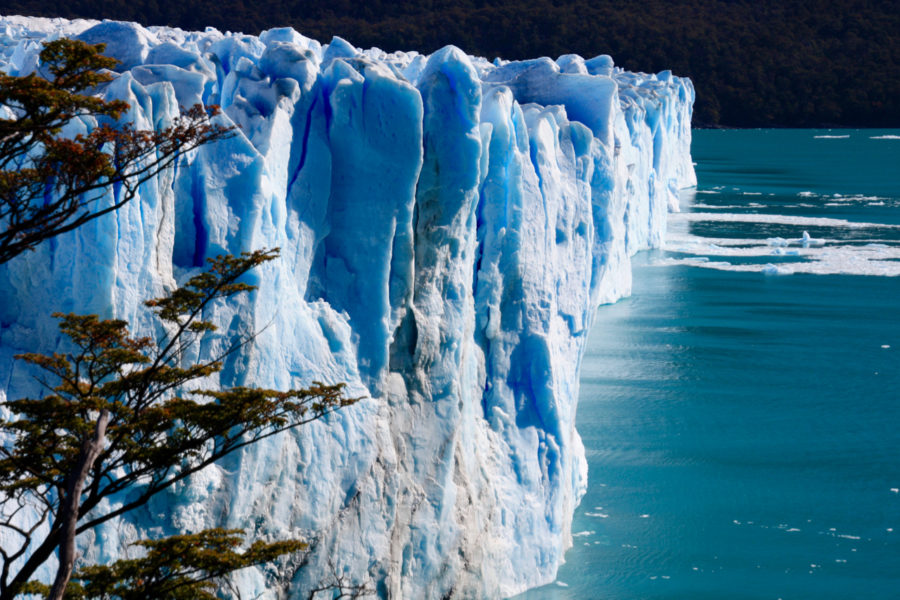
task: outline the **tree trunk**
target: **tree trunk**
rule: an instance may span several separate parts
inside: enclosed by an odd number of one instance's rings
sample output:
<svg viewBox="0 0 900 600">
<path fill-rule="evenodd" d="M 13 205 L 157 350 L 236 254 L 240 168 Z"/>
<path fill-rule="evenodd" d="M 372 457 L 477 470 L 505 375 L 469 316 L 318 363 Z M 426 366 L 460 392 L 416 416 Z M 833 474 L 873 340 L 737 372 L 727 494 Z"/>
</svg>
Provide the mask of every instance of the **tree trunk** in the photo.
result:
<svg viewBox="0 0 900 600">
<path fill-rule="evenodd" d="M 63 600 L 64 593 L 73 571 L 75 559 L 75 545 L 80 501 L 86 479 L 105 443 L 105 435 L 110 413 L 103 409 L 97 420 L 93 439 L 87 439 L 83 442 L 76 468 L 71 472 L 67 485 L 66 496 L 63 500 L 59 517 L 62 524 L 59 545 L 59 563 L 58 570 L 47 600 Z"/>
</svg>

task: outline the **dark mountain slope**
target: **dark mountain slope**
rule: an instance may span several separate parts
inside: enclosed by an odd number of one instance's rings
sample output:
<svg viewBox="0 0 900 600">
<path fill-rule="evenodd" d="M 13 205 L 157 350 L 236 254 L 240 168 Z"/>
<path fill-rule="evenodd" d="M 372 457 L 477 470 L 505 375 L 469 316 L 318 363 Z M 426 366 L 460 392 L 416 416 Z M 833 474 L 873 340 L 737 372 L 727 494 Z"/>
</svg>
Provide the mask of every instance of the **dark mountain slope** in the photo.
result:
<svg viewBox="0 0 900 600">
<path fill-rule="evenodd" d="M 451 42 L 470 53 L 514 59 L 573 52 L 587 56 L 611 54 L 620 66 L 642 71 L 669 69 L 692 78 L 698 91 L 695 126 L 900 126 L 900 4 L 895 0 L 809 1 L 743 0 L 536 0 L 531 2 L 503 0 L 426 0 L 412 3 L 377 0 L 273 0 L 253 3 L 234 0 L 6 0 L 0 11 L 6 14 L 120 19 L 193 29 L 209 26 L 254 34 L 265 28 L 288 25 L 324 42 L 337 34 L 362 47 L 377 46 L 386 50 L 415 49 L 426 53 Z"/>
</svg>

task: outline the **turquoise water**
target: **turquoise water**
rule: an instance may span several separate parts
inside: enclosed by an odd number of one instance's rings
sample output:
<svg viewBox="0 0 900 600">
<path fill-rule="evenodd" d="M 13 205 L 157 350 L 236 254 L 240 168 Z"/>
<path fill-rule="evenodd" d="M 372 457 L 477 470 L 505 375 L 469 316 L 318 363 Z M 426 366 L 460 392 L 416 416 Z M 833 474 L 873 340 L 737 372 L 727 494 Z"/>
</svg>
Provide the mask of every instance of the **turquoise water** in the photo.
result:
<svg viewBox="0 0 900 600">
<path fill-rule="evenodd" d="M 900 276 L 900 228 L 883 226 L 900 224 L 900 138 L 900 131 L 758 131 L 695 131 L 693 150 L 700 186 L 682 198 L 686 215 L 671 218 L 668 248 L 636 256 L 633 297 L 599 310 L 584 361 L 577 421 L 589 461 L 589 489 L 573 520 L 574 543 L 556 582 L 519 598 L 676 599 L 884 599 L 900 597 Z"/>
</svg>

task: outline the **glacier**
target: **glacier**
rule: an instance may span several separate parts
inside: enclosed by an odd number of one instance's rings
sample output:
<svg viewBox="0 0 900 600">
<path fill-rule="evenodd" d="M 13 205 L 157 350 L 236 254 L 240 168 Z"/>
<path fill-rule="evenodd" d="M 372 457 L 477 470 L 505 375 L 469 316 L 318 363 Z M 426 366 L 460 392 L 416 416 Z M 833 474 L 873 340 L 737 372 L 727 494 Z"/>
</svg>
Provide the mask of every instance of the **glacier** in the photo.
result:
<svg viewBox="0 0 900 600">
<path fill-rule="evenodd" d="M 128 319 L 139 331 L 152 331 L 153 322 L 142 304 L 200 270 L 206 257 L 266 247 L 281 247 L 281 257 L 251 275 L 259 291 L 215 306 L 210 317 L 222 327 L 204 338 L 195 352 L 207 357 L 256 331 L 256 342 L 231 355 L 214 383 L 289 388 L 319 381 L 347 383 L 350 394 L 367 399 L 299 430 L 258 443 L 130 515 L 82 537 L 80 550 L 88 560 L 107 561 L 123 556 L 136 538 L 217 526 L 243 528 L 253 538 L 305 537 L 311 551 L 294 560 L 240 572 L 234 579 L 244 598 L 305 598 L 312 588 L 341 579 L 388 598 L 499 598 L 552 581 L 571 541 L 570 520 L 587 483 L 585 452 L 575 426 L 581 359 L 595 309 L 631 292 L 630 256 L 664 241 L 667 211 L 678 210 L 678 190 L 696 184 L 690 153 L 693 84 L 668 72 L 646 74 L 623 71 L 607 56 L 489 62 L 449 46 L 430 55 L 359 49 L 337 36 L 327 46 L 284 27 L 253 36 L 207 29 L 203 33 L 117 22 L 12 17 L 0 17 L 0 69 L 14 76 L 34 72 L 42 42 L 64 36 L 107 44 L 107 53 L 121 60 L 117 76 L 101 93 L 130 102 L 129 120 L 139 128 L 165 127 L 183 108 L 199 102 L 221 105 L 220 123 L 239 127 L 236 136 L 185 154 L 176 166 L 141 187 L 139 197 L 121 209 L 0 266 L 0 401 L 37 393 L 30 370 L 11 356 L 20 351 L 58 351 L 62 342 L 51 312 L 67 311 Z M 73 129 L 87 130 L 97 124 L 85 117 Z"/>
</svg>

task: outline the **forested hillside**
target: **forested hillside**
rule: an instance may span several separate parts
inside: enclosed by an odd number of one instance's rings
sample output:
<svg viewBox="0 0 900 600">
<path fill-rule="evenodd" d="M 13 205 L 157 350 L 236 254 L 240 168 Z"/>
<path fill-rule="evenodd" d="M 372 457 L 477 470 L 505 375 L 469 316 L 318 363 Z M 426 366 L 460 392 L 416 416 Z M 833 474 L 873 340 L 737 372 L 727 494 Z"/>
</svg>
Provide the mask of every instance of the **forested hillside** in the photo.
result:
<svg viewBox="0 0 900 600">
<path fill-rule="evenodd" d="M 194 29 L 212 26 L 225 30 L 255 33 L 267 28 L 288 25 L 323 42 L 338 34 L 358 46 L 429 52 L 451 43 L 472 54 L 513 59 L 576 53 L 587 57 L 610 53 L 619 65 L 631 70 L 655 72 L 666 68 L 693 78 L 697 91 L 694 126 L 900 126 L 900 7 L 896 0 L 642 0 L 423 0 L 416 2 L 391 2 L 384 0 L 270 0 L 255 2 L 236 0 L 6 0 L 2 13 L 44 16 L 107 18 Z"/>
</svg>

